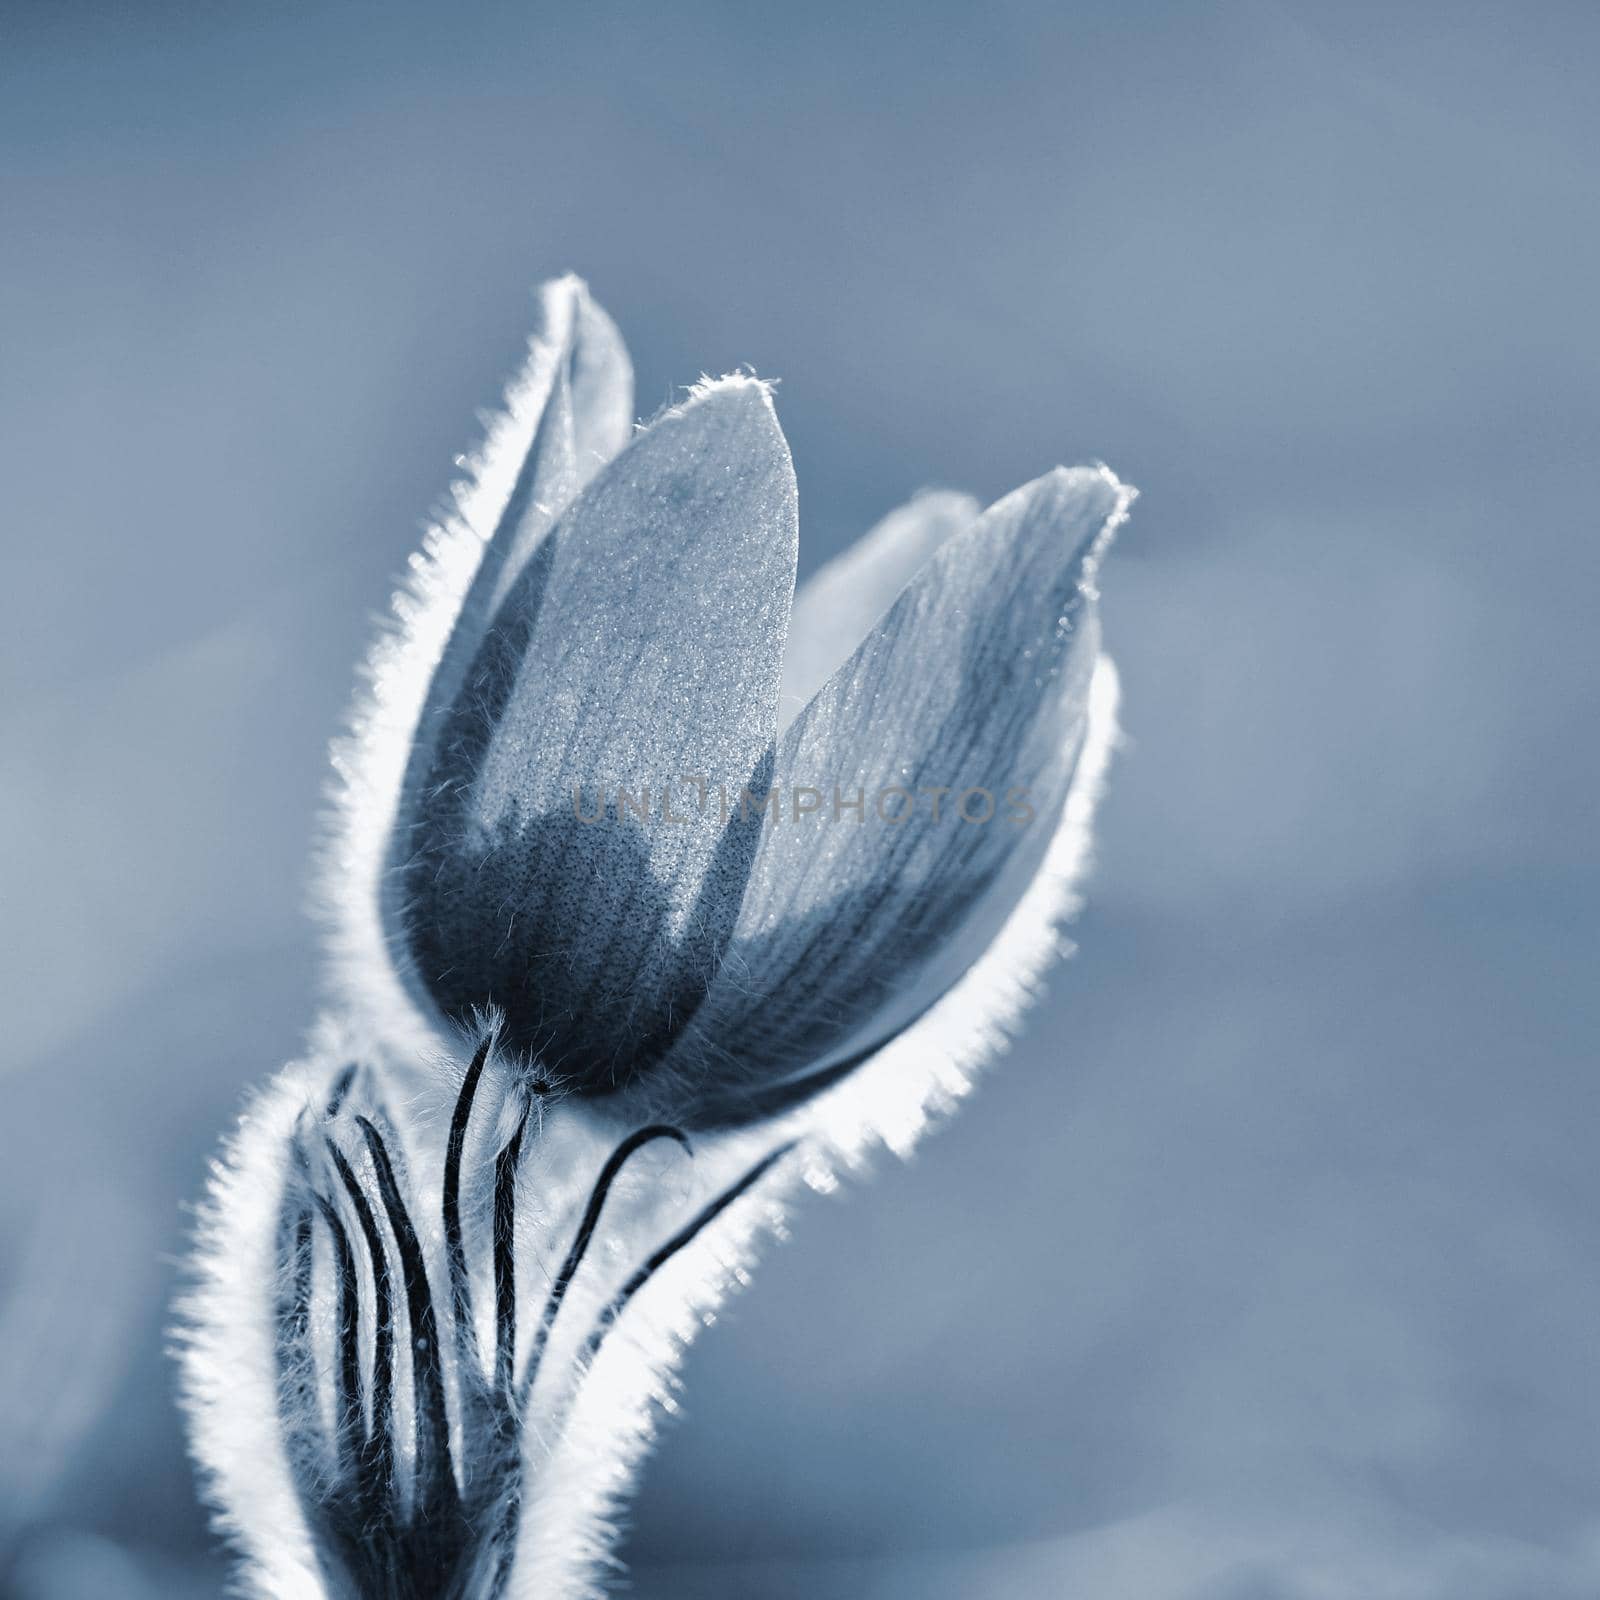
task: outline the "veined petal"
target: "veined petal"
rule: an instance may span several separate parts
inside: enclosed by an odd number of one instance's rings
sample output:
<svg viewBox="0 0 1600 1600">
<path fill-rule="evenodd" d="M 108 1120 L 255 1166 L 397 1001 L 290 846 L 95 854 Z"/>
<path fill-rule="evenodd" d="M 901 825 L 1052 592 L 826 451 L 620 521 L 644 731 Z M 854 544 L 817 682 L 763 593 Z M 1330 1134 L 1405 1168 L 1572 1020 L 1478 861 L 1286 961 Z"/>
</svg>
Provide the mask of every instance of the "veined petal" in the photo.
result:
<svg viewBox="0 0 1600 1600">
<path fill-rule="evenodd" d="M 508 387 L 502 413 L 489 421 L 482 450 L 463 462 L 467 477 L 454 489 L 452 510 L 430 529 L 404 587 L 394 598 L 395 625 L 381 634 L 369 655 L 348 736 L 334 744 L 333 758 L 338 780 L 320 863 L 320 901 L 328 925 L 335 980 L 351 1018 L 372 1034 L 413 1048 L 421 1025 L 393 960 L 395 906 L 388 879 L 396 859 L 405 859 L 418 786 L 431 763 L 434 739 L 498 604 L 565 504 L 629 440 L 633 407 L 633 373 L 621 336 L 578 278 L 569 276 L 542 286 L 540 323 L 523 369 Z"/>
<path fill-rule="evenodd" d="M 696 802 L 709 785 L 754 783 L 770 752 L 797 543 L 796 493 L 790 457 L 764 384 L 738 377 L 707 386 L 648 428 L 581 496 L 517 577 L 474 660 L 422 787 L 414 852 L 403 871 L 405 945 L 415 980 L 445 1015 L 459 1018 L 490 1002 L 505 1009 L 512 1040 L 572 1086 L 597 1093 L 618 1085 L 655 1053 L 704 990 L 732 927 L 760 827 Z"/>
<path fill-rule="evenodd" d="M 626 446 L 633 432 L 633 387 L 631 366 L 619 330 L 576 279 L 563 279 L 546 292 L 547 336 L 559 352 L 548 398 L 533 441 L 477 574 L 456 632 L 461 643 L 474 646 L 542 538 L 577 493 Z M 474 630 L 470 613 L 476 609 L 481 617 Z"/>
<path fill-rule="evenodd" d="M 1083 741 L 1099 635 L 1093 580 L 1102 553 L 1133 495 L 1106 469 L 1057 470 L 1008 496 L 943 547 L 783 737 L 773 773 L 782 813 L 765 835 L 717 981 L 665 1065 L 690 1103 L 689 1120 L 737 1120 L 782 1106 L 790 1079 L 806 1080 L 874 1050 L 932 1004 L 992 940 L 1035 874 L 1056 831 Z"/>
<path fill-rule="evenodd" d="M 476 573 L 450 646 L 472 658 L 479 639 L 541 540 L 583 486 L 628 442 L 634 426 L 634 375 L 621 334 L 577 278 L 561 278 L 544 290 L 544 340 L 555 353 L 546 400 L 528 452 Z"/>
<path fill-rule="evenodd" d="M 407 889 L 403 865 L 417 853 L 417 832 L 431 812 L 423 794 L 446 759 L 440 743 L 452 737 L 451 722 L 465 682 L 493 621 L 560 515 L 594 476 L 628 441 L 632 395 L 631 369 L 618 332 L 578 280 L 568 278 L 548 286 L 544 293 L 545 339 L 553 355 L 548 387 L 532 437 L 507 501 L 483 553 L 429 687 L 414 736 L 389 851 L 393 870 L 384 882 L 384 920 L 392 941 L 402 922 Z"/>
<path fill-rule="evenodd" d="M 945 542 L 974 521 L 982 508 L 971 495 L 929 489 L 891 512 L 847 550 L 819 569 L 798 590 L 790 626 L 780 701 L 780 728 L 786 728 L 830 677 L 845 662 L 918 571 Z"/>
</svg>

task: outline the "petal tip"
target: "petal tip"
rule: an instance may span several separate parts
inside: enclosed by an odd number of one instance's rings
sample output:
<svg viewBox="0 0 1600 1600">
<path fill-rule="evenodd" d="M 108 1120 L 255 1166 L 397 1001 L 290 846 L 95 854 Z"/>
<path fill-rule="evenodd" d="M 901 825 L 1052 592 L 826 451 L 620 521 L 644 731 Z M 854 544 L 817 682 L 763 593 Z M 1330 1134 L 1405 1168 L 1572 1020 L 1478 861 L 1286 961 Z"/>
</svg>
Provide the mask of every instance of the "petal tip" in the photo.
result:
<svg viewBox="0 0 1600 1600">
<path fill-rule="evenodd" d="M 684 411 L 710 403 L 722 405 L 744 405 L 762 409 L 776 417 L 774 395 L 777 380 L 763 379 L 750 372 L 734 372 L 714 378 L 704 373 L 696 383 L 689 386 L 686 398 L 676 410 Z"/>
<path fill-rule="evenodd" d="M 626 357 L 620 332 L 595 299 L 587 281 L 575 272 L 569 271 L 538 284 L 534 291 L 539 307 L 539 317 L 532 339 L 533 344 L 545 344 L 565 353 L 599 333 L 603 343 L 613 344 L 625 363 Z"/>
<path fill-rule="evenodd" d="M 571 270 L 542 281 L 535 290 L 544 306 L 549 307 L 553 302 L 560 301 L 574 307 L 584 303 L 593 303 L 593 298 L 587 280 L 577 273 Z"/>
<path fill-rule="evenodd" d="M 587 285 L 576 274 L 569 273 L 537 283 L 534 292 L 538 306 L 538 321 L 531 339 L 536 343 L 542 342 L 561 347 L 567 344 L 576 321 L 578 307 L 588 294 Z"/>
<path fill-rule="evenodd" d="M 1118 524 L 1125 519 L 1133 503 L 1138 499 L 1140 492 L 1137 487 L 1124 481 L 1106 463 L 1097 460 L 1087 471 L 1092 471 L 1113 494 L 1116 502 L 1114 514 Z"/>
<path fill-rule="evenodd" d="M 1065 513 L 1073 509 L 1078 527 L 1088 520 L 1096 524 L 1080 546 L 1081 580 L 1090 599 L 1095 597 L 1094 580 L 1102 560 L 1122 525 L 1126 522 L 1140 491 L 1121 480 L 1105 462 L 1097 461 L 1090 465 L 1073 467 L 1057 466 L 1026 488 L 1050 498 L 1053 510 Z"/>
<path fill-rule="evenodd" d="M 1110 494 L 1120 507 L 1124 508 L 1139 496 L 1137 488 L 1125 482 L 1103 461 L 1097 460 L 1089 464 L 1074 466 L 1057 465 L 1035 482 L 1037 486 L 1048 485 L 1060 492 L 1088 493 L 1098 491 Z"/>
<path fill-rule="evenodd" d="M 751 459 L 762 457 L 781 460 L 791 498 L 795 492 L 792 461 L 774 403 L 775 383 L 743 371 L 714 378 L 705 375 L 689 389 L 685 399 L 650 424 L 692 422 L 702 434 L 720 436 L 731 448 L 753 452 Z"/>
</svg>

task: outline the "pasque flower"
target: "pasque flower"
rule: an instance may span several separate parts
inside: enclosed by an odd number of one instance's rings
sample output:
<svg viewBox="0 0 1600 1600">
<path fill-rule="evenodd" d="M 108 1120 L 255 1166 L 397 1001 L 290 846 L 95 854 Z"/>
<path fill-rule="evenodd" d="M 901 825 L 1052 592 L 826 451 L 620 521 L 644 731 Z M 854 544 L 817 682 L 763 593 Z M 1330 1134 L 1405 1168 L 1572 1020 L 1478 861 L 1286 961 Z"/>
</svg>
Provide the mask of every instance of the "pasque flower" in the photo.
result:
<svg viewBox="0 0 1600 1600">
<path fill-rule="evenodd" d="M 1132 496 L 1104 467 L 1053 470 L 988 508 L 951 492 L 918 496 L 795 594 L 797 490 L 769 385 L 747 375 L 709 381 L 635 431 L 631 370 L 618 332 L 575 279 L 545 288 L 542 331 L 452 510 L 433 531 L 374 655 L 351 735 L 335 749 L 339 785 L 321 871 L 334 994 L 307 1058 L 285 1070 L 249 1109 L 214 1175 L 181 1342 L 195 1449 L 256 1594 L 382 1596 L 587 1596 L 676 1359 L 799 1181 L 824 1189 L 880 1142 L 903 1151 L 1000 1045 L 1061 945 L 1115 722 L 1115 675 L 1099 651 L 1095 569 Z"/>
</svg>

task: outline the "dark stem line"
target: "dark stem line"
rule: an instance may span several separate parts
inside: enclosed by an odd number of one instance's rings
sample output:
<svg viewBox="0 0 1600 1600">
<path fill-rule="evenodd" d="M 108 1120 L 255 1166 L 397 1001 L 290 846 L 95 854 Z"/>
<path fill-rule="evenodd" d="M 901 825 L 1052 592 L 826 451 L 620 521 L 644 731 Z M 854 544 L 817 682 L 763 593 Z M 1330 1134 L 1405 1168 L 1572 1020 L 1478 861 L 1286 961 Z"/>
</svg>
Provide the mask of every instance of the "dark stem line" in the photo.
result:
<svg viewBox="0 0 1600 1600">
<path fill-rule="evenodd" d="M 731 1205 L 754 1186 L 798 1141 L 789 1141 L 769 1153 L 662 1245 L 629 1277 L 600 1316 L 583 1349 L 581 1360 L 586 1365 L 593 1360 L 604 1340 L 633 1298 L 667 1262 L 690 1244 Z"/>
<path fill-rule="evenodd" d="M 427 1509 L 454 1500 L 456 1493 L 451 1460 L 448 1422 L 436 1317 L 421 1245 L 399 1189 L 390 1155 L 380 1132 L 367 1116 L 355 1117 L 374 1164 L 380 1194 L 401 1259 L 410 1333 L 415 1418 L 416 1486 L 419 1515 L 426 1515 Z"/>
<path fill-rule="evenodd" d="M 381 1488 L 391 1475 L 394 1461 L 393 1394 L 395 1373 L 394 1330 L 390 1273 L 386 1247 L 367 1196 L 344 1154 L 330 1138 L 325 1144 L 354 1210 L 370 1259 L 374 1290 L 374 1348 L 370 1420 L 363 1443 L 363 1458 L 374 1486 Z"/>
<path fill-rule="evenodd" d="M 493 1263 L 496 1327 L 494 1388 L 498 1397 L 509 1401 L 513 1380 L 516 1334 L 515 1247 L 515 1207 L 517 1174 L 529 1108 L 525 1108 L 514 1134 L 496 1158 L 494 1184 Z"/>
<path fill-rule="evenodd" d="M 464 1147 L 472 1108 L 494 1036 L 486 1035 L 480 1042 L 468 1066 L 456 1103 L 449 1131 L 444 1170 L 442 1220 L 451 1290 L 452 1311 L 458 1357 L 464 1376 L 479 1374 L 469 1275 L 467 1268 L 460 1211 L 461 1169 Z"/>
<path fill-rule="evenodd" d="M 351 1062 L 341 1069 L 331 1087 L 329 1096 L 324 1109 L 324 1118 L 330 1120 L 337 1116 L 354 1081 L 358 1070 L 358 1063 Z"/>
<path fill-rule="evenodd" d="M 636 1131 L 621 1142 L 612 1152 L 595 1183 L 577 1233 L 556 1277 L 545 1303 L 519 1387 L 519 1405 L 525 1403 L 534 1383 L 555 1321 L 567 1292 L 587 1252 L 610 1190 L 626 1162 L 642 1147 L 659 1139 L 671 1138 L 692 1154 L 688 1138 L 681 1130 L 664 1124 L 654 1124 Z"/>
</svg>

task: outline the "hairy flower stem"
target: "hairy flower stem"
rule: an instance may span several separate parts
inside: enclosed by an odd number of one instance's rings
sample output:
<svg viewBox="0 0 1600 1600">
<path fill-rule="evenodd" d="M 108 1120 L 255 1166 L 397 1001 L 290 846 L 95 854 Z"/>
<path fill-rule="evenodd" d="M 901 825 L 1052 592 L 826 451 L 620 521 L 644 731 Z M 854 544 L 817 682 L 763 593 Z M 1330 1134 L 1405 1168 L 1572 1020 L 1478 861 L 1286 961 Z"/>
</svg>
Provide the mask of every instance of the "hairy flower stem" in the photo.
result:
<svg viewBox="0 0 1600 1600">
<path fill-rule="evenodd" d="M 516 1370 L 517 1294 L 515 1255 L 517 1186 L 529 1105 L 492 1159 L 491 1251 L 495 1338 L 487 1369 L 479 1350 L 460 1196 L 470 1121 L 494 1039 L 482 1037 L 467 1067 L 450 1122 L 444 1155 L 441 1215 L 453 1340 L 448 1354 L 404 1175 L 382 1107 L 352 1116 L 365 1157 L 365 1177 L 330 1132 L 320 1138 L 338 1189 L 318 1187 L 308 1116 L 291 1133 L 294 1176 L 285 1189 L 279 1220 L 280 1293 L 275 1316 L 280 1426 L 302 1508 L 316 1534 L 320 1560 L 331 1594 L 355 1600 L 492 1600 L 504 1593 L 524 1498 L 521 1425 L 563 1304 L 586 1259 L 608 1197 L 633 1155 L 661 1139 L 691 1150 L 685 1133 L 664 1123 L 639 1128 L 614 1147 L 594 1183 L 568 1251 L 548 1291 L 519 1375 Z M 624 1281 L 579 1347 L 578 1370 L 586 1372 L 631 1300 L 661 1268 L 748 1190 L 793 1146 L 788 1142 L 763 1157 L 647 1257 Z M 326 1233 L 334 1303 L 332 1351 L 319 1355 L 314 1316 L 318 1223 Z M 411 1436 L 402 1450 L 397 1439 L 396 1370 L 401 1337 L 411 1355 Z M 351 1092 L 356 1074 L 345 1072 L 329 1097 L 323 1121 L 331 1127 Z M 452 1453 L 449 1394 L 454 1387 L 460 1451 Z M 332 1374 L 332 1408 L 321 1402 L 318 1374 Z M 399 1295 L 392 1276 L 391 1244 L 399 1266 Z M 356 1221 L 348 1227 L 340 1196 Z"/>
</svg>

